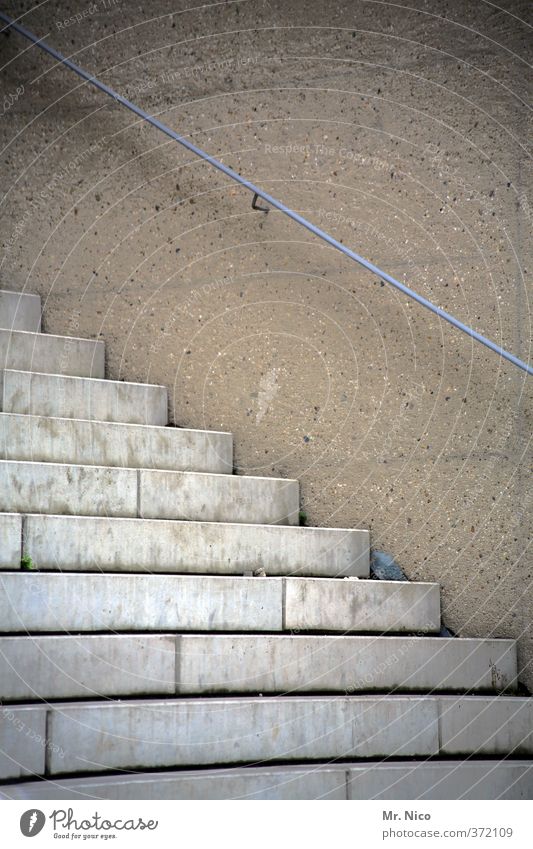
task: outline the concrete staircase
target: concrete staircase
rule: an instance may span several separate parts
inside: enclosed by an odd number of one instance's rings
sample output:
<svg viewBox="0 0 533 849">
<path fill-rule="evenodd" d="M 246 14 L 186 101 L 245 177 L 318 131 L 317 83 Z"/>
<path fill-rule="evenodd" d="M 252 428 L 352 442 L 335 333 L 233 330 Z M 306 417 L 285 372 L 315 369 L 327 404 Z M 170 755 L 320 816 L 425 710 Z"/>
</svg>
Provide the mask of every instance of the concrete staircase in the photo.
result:
<svg viewBox="0 0 533 849">
<path fill-rule="evenodd" d="M 0 292 L 1 443 L 0 478 L 0 798 L 142 798 L 340 798 L 344 799 L 533 798 L 533 699 L 518 697 L 515 642 L 438 637 L 441 628 L 438 584 L 369 581 L 369 539 L 366 531 L 298 527 L 299 488 L 293 480 L 233 476 L 231 435 L 167 427 L 167 393 L 163 387 L 104 380 L 104 343 L 41 334 L 41 302 L 37 296 Z"/>
</svg>

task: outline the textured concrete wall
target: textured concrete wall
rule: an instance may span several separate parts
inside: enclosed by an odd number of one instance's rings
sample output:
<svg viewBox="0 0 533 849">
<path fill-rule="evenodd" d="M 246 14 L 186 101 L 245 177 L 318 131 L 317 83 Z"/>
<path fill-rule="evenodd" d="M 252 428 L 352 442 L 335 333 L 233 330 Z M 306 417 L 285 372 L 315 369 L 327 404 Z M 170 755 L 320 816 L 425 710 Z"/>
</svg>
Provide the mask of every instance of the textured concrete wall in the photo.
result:
<svg viewBox="0 0 533 849">
<path fill-rule="evenodd" d="M 522 680 L 531 686 L 531 574 L 527 545 L 531 501 L 528 486 L 531 380 L 391 290 L 278 214 L 251 211 L 250 196 L 76 79 L 13 35 L 2 37 L 2 184 L 8 191 L 2 205 L 1 280 L 3 286 L 39 292 L 45 299 L 45 330 L 58 334 L 101 335 L 107 343 L 109 377 L 165 384 L 169 388 L 174 419 L 181 425 L 234 431 L 239 473 L 301 478 L 304 509 L 311 524 L 371 528 L 374 547 L 391 551 L 411 578 L 443 583 L 445 623 L 463 635 L 520 637 Z M 187 2 L 52 2 L 25 16 L 24 23 L 124 93 L 386 269 L 522 357 L 527 358 L 532 322 L 524 278 L 527 268 L 526 239 L 531 219 L 526 149 L 527 3 L 508 0 L 503 7 L 460 0 L 396 4 L 323 0 L 243 0 L 186 11 Z M 4 3 L 17 13 L 31 4 Z"/>
</svg>

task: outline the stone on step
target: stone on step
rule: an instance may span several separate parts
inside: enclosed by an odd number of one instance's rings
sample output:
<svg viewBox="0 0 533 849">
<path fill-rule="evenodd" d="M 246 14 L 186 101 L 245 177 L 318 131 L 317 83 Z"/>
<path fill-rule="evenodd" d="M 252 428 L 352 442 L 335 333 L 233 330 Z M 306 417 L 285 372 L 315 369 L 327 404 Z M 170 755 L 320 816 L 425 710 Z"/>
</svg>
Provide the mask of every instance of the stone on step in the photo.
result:
<svg viewBox="0 0 533 849">
<path fill-rule="evenodd" d="M 44 512 L 69 514 L 137 516 L 137 471 L 133 469 L 123 469 L 93 466 L 79 466 L 64 464 L 0 461 L 0 510 L 6 512 Z"/>
<path fill-rule="evenodd" d="M 3 632 L 142 631 L 235 630 L 280 631 L 282 626 L 282 579 L 252 579 L 209 576 L 90 574 L 27 573 L 21 574 L 4 572 L 0 584 L 0 617 Z M 73 599 L 81 599 L 84 603 L 73 603 Z"/>
<path fill-rule="evenodd" d="M 423 633 L 440 631 L 440 589 L 438 584 L 379 581 L 343 581 L 338 584 L 317 578 L 304 581 L 287 581 L 286 590 L 284 628 L 288 630 L 364 631 L 376 630 L 372 625 L 378 617 L 384 624 L 384 630 L 400 632 L 409 631 Z"/>
<path fill-rule="evenodd" d="M 42 462 L 83 464 L 132 468 L 156 468 L 170 470 L 188 470 L 218 473 L 232 473 L 232 434 L 196 430 L 60 418 L 48 418 L 26 415 L 0 413 L 0 443 L 3 459 Z"/>
<path fill-rule="evenodd" d="M 104 378 L 104 343 L 98 340 L 84 339 L 29 332 L 0 329 L 0 369 L 35 371 L 45 373 L 71 375 L 100 378 Z"/>
<path fill-rule="evenodd" d="M 0 619 L 4 633 L 22 632 L 123 631 L 267 631 L 278 632 L 283 630 L 283 599 L 291 582 L 306 582 L 307 578 L 254 578 L 215 576 L 31 572 L 3 572 L 0 587 Z M 383 633 L 407 619 L 414 620 L 410 607 L 417 592 L 427 598 L 429 586 L 435 588 L 424 611 L 425 615 L 420 621 L 426 629 L 438 631 L 440 627 L 438 585 L 412 584 L 408 594 L 394 593 L 394 604 L 390 603 L 391 583 L 321 579 L 320 583 L 330 604 L 337 590 L 343 604 L 351 592 L 354 610 L 358 609 L 361 596 L 368 609 L 364 621 L 364 631 Z M 323 630 L 318 595 L 313 627 Z M 350 624 L 353 631 L 357 630 L 357 612 Z M 72 598 L 83 598 L 83 605 L 72 605 Z M 346 623 L 342 621 L 336 628 L 343 633 Z M 328 629 L 335 630 L 336 625 L 328 620 Z"/>
<path fill-rule="evenodd" d="M 0 328 L 33 332 L 40 332 L 41 328 L 41 300 L 38 295 L 15 292 L 4 290 L 0 290 Z"/>
<path fill-rule="evenodd" d="M 368 576 L 369 550 L 369 535 L 367 530 L 354 530 L 239 524 L 33 515 L 25 519 L 25 548 L 41 568 L 71 570 L 176 572 L 241 574 L 262 567 L 267 575 Z M 417 608 L 414 619 L 419 623 L 421 610 Z M 336 595 L 330 604 L 336 604 L 339 599 Z M 415 589 L 413 601 L 418 597 Z"/>
<path fill-rule="evenodd" d="M 27 371 L 4 370 L 3 377 L 2 410 L 7 413 L 52 417 L 162 426 L 168 424 L 168 405 L 167 390 L 163 386 L 31 372 Z"/>
<path fill-rule="evenodd" d="M 20 567 L 22 552 L 22 518 L 20 514 L 0 513 L 0 569 L 12 569 Z"/>
<path fill-rule="evenodd" d="M 260 800 L 378 799 L 389 800 L 499 800 L 533 800 L 533 761 L 509 760 L 468 761 L 434 762 L 407 761 L 391 763 L 359 763 L 292 765 L 136 773 L 124 775 L 101 775 L 6 784 L 0 787 L 0 799 L 71 800 Z"/>
<path fill-rule="evenodd" d="M 501 690 L 514 686 L 516 679 L 516 648 L 512 641 L 379 637 L 237 635 L 138 635 L 79 635 L 0 637 L 0 675 L 2 699 L 6 701 L 152 695 L 208 695 L 230 693 L 279 693 L 392 691 L 396 692 L 481 691 Z M 498 671 L 497 681 L 492 673 L 496 667 Z"/>
</svg>

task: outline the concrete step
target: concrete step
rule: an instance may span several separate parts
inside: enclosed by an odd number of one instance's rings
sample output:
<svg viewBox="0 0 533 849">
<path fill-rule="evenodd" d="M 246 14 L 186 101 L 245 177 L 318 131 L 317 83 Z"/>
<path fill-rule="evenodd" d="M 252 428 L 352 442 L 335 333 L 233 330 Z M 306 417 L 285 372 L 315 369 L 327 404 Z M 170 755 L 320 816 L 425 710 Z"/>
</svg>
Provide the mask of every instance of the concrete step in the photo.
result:
<svg viewBox="0 0 533 849">
<path fill-rule="evenodd" d="M 396 800 L 533 800 L 533 760 L 455 760 L 451 761 L 414 761 L 297 765 L 173 771 L 108 776 L 104 775 L 11 783 L 0 787 L 0 799 L 71 800 L 290 800 L 368 800 L 373 799 Z"/>
<path fill-rule="evenodd" d="M 328 529 L 266 525 L 59 516 L 53 515 L 32 515 L 24 518 L 24 548 L 40 568 L 67 571 L 132 571 L 238 574 L 263 569 L 267 575 L 298 575 L 331 577 L 348 576 L 369 577 L 369 535 L 367 530 Z M 311 585 L 308 589 L 311 605 L 313 589 Z M 331 617 L 338 614 L 330 607 Z M 10 568 L 18 566 L 18 559 Z"/>
<path fill-rule="evenodd" d="M 38 371 L 44 373 L 71 375 L 100 378 L 104 378 L 104 357 L 105 347 L 103 341 L 57 336 L 46 334 L 0 329 L 0 369 L 6 369 L 30 371 Z"/>
<path fill-rule="evenodd" d="M 1 408 L 4 412 L 17 414 L 126 423 L 133 424 L 163 426 L 168 423 L 168 401 L 166 388 L 161 386 L 49 374 L 24 371 L 4 370 Z"/>
<path fill-rule="evenodd" d="M 0 778 L 13 779 L 30 774 L 51 776 L 124 770 L 157 769 L 276 761 L 295 762 L 336 759 L 419 758 L 454 755 L 497 756 L 516 755 L 530 758 L 533 753 L 533 699 L 505 696 L 366 696 L 247 697 L 227 698 L 67 702 L 49 704 L 3 706 L 0 710 Z"/>
<path fill-rule="evenodd" d="M 533 760 L 492 760 L 462 761 L 453 760 L 421 763 L 409 762 L 366 764 L 355 764 L 348 769 L 347 782 L 347 798 L 351 800 L 379 799 L 390 800 L 501 800 L 533 800 Z"/>
<path fill-rule="evenodd" d="M 299 501 L 299 486 L 297 481 L 291 480 L 189 472 L 182 472 L 80 465 L 5 461 L 0 459 L 0 512 L 11 512 L 124 517 L 136 517 L 223 522 L 254 522 L 295 525 L 298 521 Z"/>
<path fill-rule="evenodd" d="M 0 328 L 33 332 L 40 332 L 41 328 L 41 300 L 38 295 L 28 294 L 4 290 L 0 290 Z"/>
<path fill-rule="evenodd" d="M 2 701 L 160 695 L 191 695 L 326 692 L 352 693 L 369 691 L 378 692 L 501 692 L 515 688 L 517 672 L 515 641 L 416 637 L 383 637 L 164 634 L 92 635 L 0 637 L 0 679 Z"/>
<path fill-rule="evenodd" d="M 3 633 L 76 632 L 99 631 L 293 631 L 306 630 L 384 632 L 417 631 L 421 634 L 440 631 L 440 601 L 438 584 L 428 584 L 308 578 L 261 578 L 177 575 L 68 574 L 48 572 L 25 572 L 3 572 L 0 581 L 0 620 Z M 301 604 L 301 584 L 313 583 L 315 587 L 305 607 Z M 84 603 L 73 603 L 73 599 L 81 599 Z"/>
<path fill-rule="evenodd" d="M 64 463 L 104 466 L 194 471 L 231 474 L 233 466 L 232 434 L 195 430 L 59 418 L 48 418 L 25 415 L 0 413 L 0 459 L 39 462 Z"/>
</svg>

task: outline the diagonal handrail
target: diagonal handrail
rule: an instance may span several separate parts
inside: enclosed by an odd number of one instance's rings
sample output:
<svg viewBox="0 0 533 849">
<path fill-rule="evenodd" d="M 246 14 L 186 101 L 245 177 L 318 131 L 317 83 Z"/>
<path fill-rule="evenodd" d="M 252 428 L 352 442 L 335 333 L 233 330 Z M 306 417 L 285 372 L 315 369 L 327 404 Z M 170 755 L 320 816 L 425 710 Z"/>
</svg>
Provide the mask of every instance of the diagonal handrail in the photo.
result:
<svg viewBox="0 0 533 849">
<path fill-rule="evenodd" d="M 74 72 L 83 79 L 205 161 L 253 193 L 253 204 L 255 209 L 255 200 L 260 197 L 270 205 L 298 223 L 331 246 L 350 258 L 453 326 L 527 373 L 533 376 L 533 367 L 506 350 L 402 283 L 337 240 L 317 226 L 267 193 L 235 171 L 201 149 L 185 138 L 96 78 L 0 10 L 0 19 L 14 30 Z"/>
</svg>

